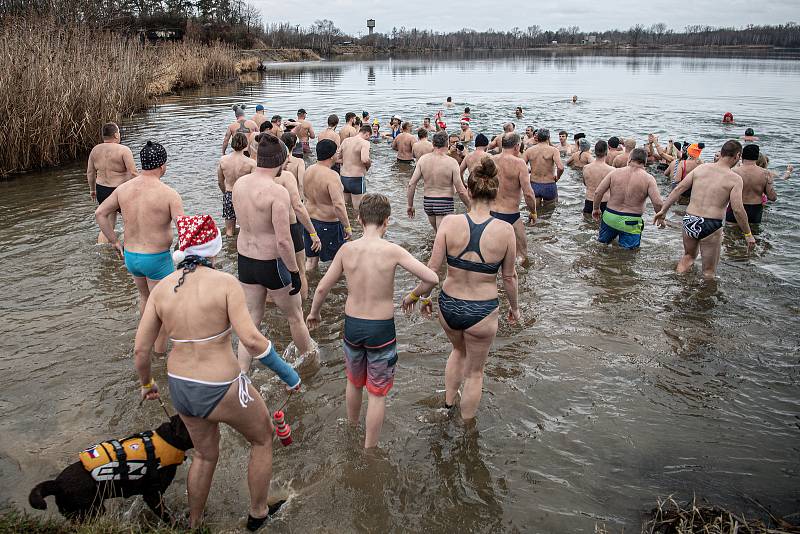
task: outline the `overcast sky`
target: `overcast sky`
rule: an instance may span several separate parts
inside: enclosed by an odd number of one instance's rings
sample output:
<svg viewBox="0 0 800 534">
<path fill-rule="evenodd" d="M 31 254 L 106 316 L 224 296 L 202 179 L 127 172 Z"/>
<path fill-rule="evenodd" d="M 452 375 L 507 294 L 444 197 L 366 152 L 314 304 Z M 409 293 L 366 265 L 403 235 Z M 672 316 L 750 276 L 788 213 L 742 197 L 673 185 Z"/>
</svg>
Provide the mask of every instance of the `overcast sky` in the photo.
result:
<svg viewBox="0 0 800 534">
<path fill-rule="evenodd" d="M 497 4 L 490 1 L 462 0 L 452 2 L 429 0 L 248 0 L 261 9 L 264 22 L 279 22 L 286 21 L 303 26 L 309 25 L 316 19 L 329 18 L 342 30 L 353 35 L 366 30 L 366 18 L 376 18 L 376 31 L 391 32 L 392 27 L 413 27 L 443 31 L 454 31 L 465 27 L 477 30 L 494 29 L 508 29 L 517 26 L 523 29 L 530 25 L 538 25 L 543 29 L 556 29 L 563 26 L 577 25 L 583 30 L 595 31 L 620 28 L 626 29 L 637 23 L 648 25 L 661 21 L 677 31 L 690 23 L 717 26 L 743 26 L 747 24 L 774 24 L 792 21 L 800 22 L 800 0 L 694 0 L 690 2 L 663 0 L 614 0 L 602 2 L 589 2 L 570 0 L 543 2 L 527 0 Z"/>
</svg>

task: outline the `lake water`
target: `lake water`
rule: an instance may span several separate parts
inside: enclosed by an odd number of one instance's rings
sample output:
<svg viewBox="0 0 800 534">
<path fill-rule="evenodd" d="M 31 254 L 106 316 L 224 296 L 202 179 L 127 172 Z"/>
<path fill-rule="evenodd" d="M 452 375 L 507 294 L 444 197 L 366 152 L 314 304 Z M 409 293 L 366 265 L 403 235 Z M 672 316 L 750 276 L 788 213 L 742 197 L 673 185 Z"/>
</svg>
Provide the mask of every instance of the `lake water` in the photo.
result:
<svg viewBox="0 0 800 534">
<path fill-rule="evenodd" d="M 502 323 L 486 368 L 485 391 L 474 430 L 442 415 L 444 368 L 450 345 L 437 322 L 398 314 L 399 363 L 379 450 L 366 454 L 359 448 L 364 436 L 344 423 L 343 284 L 334 290 L 323 309 L 323 324 L 313 335 L 320 345 L 321 366 L 306 373 L 303 394 L 291 400 L 286 411 L 296 443 L 274 448 L 274 489 L 293 496 L 271 528 L 278 532 L 591 532 L 600 524 L 615 532 L 635 532 L 659 496 L 690 500 L 693 494 L 754 516 L 762 514 L 752 497 L 779 516 L 796 512 L 800 501 L 800 300 L 797 177 L 776 183 L 780 199 L 766 210 L 755 251 L 749 255 L 738 230 L 726 232 L 718 282 L 705 284 L 696 273 L 678 277 L 673 269 L 682 250 L 680 229 L 647 227 L 638 254 L 596 244 L 597 224 L 582 219 L 583 187 L 578 173 L 568 170 L 559 183 L 561 202 L 527 232 L 534 265 L 520 272 L 521 326 Z M 585 132 L 591 141 L 615 135 L 705 142 L 707 161 L 725 140 L 752 126 L 778 172 L 796 156 L 800 126 L 800 61 L 782 58 L 635 57 L 485 54 L 478 57 L 329 62 L 277 65 L 232 83 L 163 98 L 157 107 L 124 123 L 123 139 L 136 153 L 147 138 L 165 143 L 170 156 L 165 181 L 181 193 L 188 213 L 211 212 L 221 224 L 221 200 L 214 171 L 233 103 L 265 104 L 268 115 L 292 116 L 302 106 L 319 132 L 329 113 L 368 110 L 384 124 L 396 113 L 418 125 L 451 94 L 458 106 L 445 117 L 454 127 L 465 104 L 472 108 L 474 131 L 496 134 L 518 104 L 526 109 L 523 125 Z M 0 184 L 0 271 L 5 297 L 0 303 L 0 500 L 25 507 L 29 489 L 77 459 L 77 452 L 97 441 L 155 427 L 164 416 L 156 402 L 138 408 L 138 389 L 132 359 L 137 307 L 133 281 L 110 249 L 94 245 L 97 232 L 85 177 L 85 161 Z M 388 144 L 374 145 L 367 190 L 389 194 L 395 213 L 387 236 L 427 262 L 433 238 L 426 220 L 406 218 L 404 192 L 412 170 L 398 167 Z M 241 522 L 247 513 L 246 442 L 226 428 L 207 513 L 216 530 Z M 274 410 L 286 396 L 271 374 L 260 370 L 253 378 Z M 282 348 L 290 341 L 287 324 L 270 304 L 264 327 Z M 168 494 L 173 508 L 186 509 L 184 467 Z M 219 259 L 219 268 L 235 273 L 235 245 L 228 241 Z M 405 273 L 397 278 L 397 301 L 413 284 Z M 735 113 L 736 126 L 719 124 L 726 110 Z M 154 363 L 155 376 L 166 384 L 164 362 Z M 663 195 L 669 191 L 667 179 L 657 176 Z M 669 218 L 676 223 L 684 209 L 678 206 Z"/>
</svg>

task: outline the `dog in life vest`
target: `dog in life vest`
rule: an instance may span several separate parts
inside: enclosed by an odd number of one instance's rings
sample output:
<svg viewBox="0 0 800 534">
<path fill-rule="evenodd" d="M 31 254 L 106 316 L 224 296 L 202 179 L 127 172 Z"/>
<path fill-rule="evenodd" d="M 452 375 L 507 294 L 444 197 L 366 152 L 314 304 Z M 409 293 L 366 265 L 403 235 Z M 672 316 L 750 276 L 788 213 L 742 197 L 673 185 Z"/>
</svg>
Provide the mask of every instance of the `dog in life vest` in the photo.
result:
<svg viewBox="0 0 800 534">
<path fill-rule="evenodd" d="M 185 451 L 194 447 L 187 429 L 177 414 L 153 431 L 143 432 L 122 440 L 109 440 L 90 447 L 79 454 L 80 460 L 68 466 L 53 480 L 44 481 L 33 488 L 29 496 L 29 503 L 34 509 L 47 509 L 45 498 L 52 495 L 61 514 L 72 521 L 80 521 L 104 513 L 105 509 L 103 505 L 105 499 L 141 495 L 149 508 L 165 522 L 172 522 L 172 516 L 163 501 L 163 495 L 173 480 L 178 467 L 185 459 Z"/>
</svg>

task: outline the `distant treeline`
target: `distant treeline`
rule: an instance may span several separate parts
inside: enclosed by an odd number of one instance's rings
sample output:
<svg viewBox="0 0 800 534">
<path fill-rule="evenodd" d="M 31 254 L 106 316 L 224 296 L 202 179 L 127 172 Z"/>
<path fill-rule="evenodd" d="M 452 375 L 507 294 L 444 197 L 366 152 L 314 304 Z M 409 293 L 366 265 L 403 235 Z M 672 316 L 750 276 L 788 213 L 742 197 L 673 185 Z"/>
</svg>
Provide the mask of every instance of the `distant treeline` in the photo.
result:
<svg viewBox="0 0 800 534">
<path fill-rule="evenodd" d="M 185 37 L 206 42 L 221 40 L 247 48 L 252 46 L 263 30 L 260 10 L 242 0 L 0 0 L 0 15 L 48 17 L 64 24 L 79 23 L 95 28 L 130 33 L 160 32 L 159 37 L 173 35 L 170 31 L 175 31 L 176 38 L 181 39 Z"/>
<path fill-rule="evenodd" d="M 626 30 L 613 30 L 601 32 L 581 31 L 578 26 L 564 27 L 554 30 L 544 30 L 536 25 L 523 29 L 515 27 L 507 31 L 461 29 L 455 32 L 443 33 L 426 30 L 395 28 L 390 32 L 357 38 L 344 33 L 329 20 L 321 20 L 308 27 L 293 26 L 286 23 L 265 26 L 264 40 L 270 47 L 309 47 L 326 54 L 331 46 L 348 42 L 392 50 L 524 49 L 551 45 L 554 41 L 560 44 L 592 44 L 614 46 L 672 46 L 676 45 L 702 47 L 709 46 L 763 46 L 800 48 L 800 26 L 791 22 L 783 25 L 765 26 L 749 26 L 742 28 L 717 28 L 699 25 L 686 26 L 683 31 L 674 31 L 662 23 L 646 26 L 638 24 Z"/>
</svg>

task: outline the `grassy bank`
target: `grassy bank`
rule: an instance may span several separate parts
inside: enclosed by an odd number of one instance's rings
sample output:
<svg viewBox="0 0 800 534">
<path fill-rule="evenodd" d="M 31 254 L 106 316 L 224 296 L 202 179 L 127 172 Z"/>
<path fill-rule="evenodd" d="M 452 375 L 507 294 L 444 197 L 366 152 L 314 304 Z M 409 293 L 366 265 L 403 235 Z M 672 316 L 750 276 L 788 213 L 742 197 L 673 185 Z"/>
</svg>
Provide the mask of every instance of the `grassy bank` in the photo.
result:
<svg viewBox="0 0 800 534">
<path fill-rule="evenodd" d="M 84 154 L 99 141 L 99 132 L 103 122 L 118 122 L 151 104 L 153 97 L 179 89 L 232 78 L 238 73 L 257 69 L 261 62 L 255 56 L 243 57 L 233 47 L 218 44 L 206 46 L 193 42 L 174 43 L 155 46 L 139 44 L 138 39 L 80 26 L 60 25 L 52 22 L 5 18 L 0 23 L 0 57 L 7 58 L 0 72 L 0 116 L 8 118 L 0 132 L 0 176 L 71 161 Z"/>
<path fill-rule="evenodd" d="M 767 510 L 759 506 L 764 513 L 765 520 L 754 519 L 696 499 L 682 505 L 670 497 L 658 500 L 657 504 L 650 512 L 645 514 L 639 533 L 645 534 L 800 534 L 800 527 L 774 516 Z M 138 534 L 146 532 L 160 534 L 177 534 L 185 531 L 170 528 L 157 524 L 150 525 L 122 519 L 118 514 L 110 513 L 91 522 L 81 525 L 74 525 L 58 519 L 47 519 L 14 509 L 10 509 L 0 513 L 0 534 L 23 532 L 36 534 Z M 616 530 L 598 522 L 595 526 L 595 534 L 610 534 L 629 531 Z M 207 527 L 206 532 L 216 531 Z M 631 529 L 632 534 L 637 529 Z"/>
</svg>

